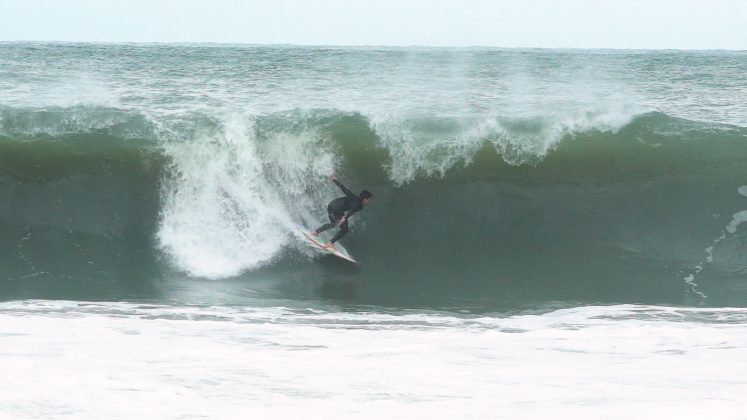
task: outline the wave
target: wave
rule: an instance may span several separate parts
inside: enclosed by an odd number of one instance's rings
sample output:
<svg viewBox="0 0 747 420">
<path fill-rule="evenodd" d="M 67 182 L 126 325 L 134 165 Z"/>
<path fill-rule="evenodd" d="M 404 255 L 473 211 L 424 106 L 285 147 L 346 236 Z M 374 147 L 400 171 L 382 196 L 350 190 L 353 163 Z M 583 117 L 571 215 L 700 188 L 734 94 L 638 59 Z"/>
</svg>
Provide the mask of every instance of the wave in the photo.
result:
<svg viewBox="0 0 747 420">
<path fill-rule="evenodd" d="M 537 118 L 375 115 L 329 110 L 297 110 L 255 116 L 244 111 L 188 112 L 154 116 L 131 110 L 79 106 L 41 109 L 0 108 L 0 219 L 4 296 L 76 298 L 82 294 L 136 295 L 157 289 L 152 280 L 184 273 L 197 278 L 297 279 L 311 282 L 343 277 L 368 285 L 358 299 L 379 304 L 422 299 L 428 306 L 456 300 L 574 300 L 655 303 L 701 302 L 745 305 L 733 291 L 742 289 L 747 258 L 739 225 L 745 218 L 743 164 L 747 148 L 746 128 L 684 120 L 657 113 L 634 115 L 612 112 L 591 112 L 570 117 L 545 116 Z M 323 259 L 317 265 L 288 232 L 293 222 L 312 227 L 324 220 L 325 203 L 340 194 L 326 179 L 333 170 L 352 188 L 374 191 L 376 203 L 355 219 L 344 244 L 365 265 L 354 270 Z"/>
</svg>

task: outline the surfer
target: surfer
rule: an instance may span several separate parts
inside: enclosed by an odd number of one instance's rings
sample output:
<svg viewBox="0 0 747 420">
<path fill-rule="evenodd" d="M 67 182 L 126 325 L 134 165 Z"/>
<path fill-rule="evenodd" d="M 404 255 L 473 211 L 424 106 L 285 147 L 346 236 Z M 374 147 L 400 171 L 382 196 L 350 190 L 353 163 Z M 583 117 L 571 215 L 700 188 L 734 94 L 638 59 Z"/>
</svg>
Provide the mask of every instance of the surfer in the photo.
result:
<svg viewBox="0 0 747 420">
<path fill-rule="evenodd" d="M 324 245 L 327 248 L 334 249 L 334 243 L 342 238 L 348 231 L 348 219 L 355 213 L 360 211 L 371 202 L 373 195 L 368 190 L 363 190 L 360 194 L 356 195 L 338 180 L 335 174 L 332 174 L 330 178 L 345 194 L 345 196 L 334 199 L 327 206 L 328 215 L 330 223 L 325 224 L 309 234 L 316 237 L 321 233 L 336 226 L 339 227 L 339 231 L 332 237 L 328 243 Z"/>
</svg>

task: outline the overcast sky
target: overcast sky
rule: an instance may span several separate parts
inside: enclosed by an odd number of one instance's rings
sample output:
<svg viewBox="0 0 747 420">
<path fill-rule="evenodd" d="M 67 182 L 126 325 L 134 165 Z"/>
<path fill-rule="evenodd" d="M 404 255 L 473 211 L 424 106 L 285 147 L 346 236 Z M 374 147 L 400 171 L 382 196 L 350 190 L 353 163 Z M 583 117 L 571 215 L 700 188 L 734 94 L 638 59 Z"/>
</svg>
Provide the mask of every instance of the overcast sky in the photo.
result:
<svg viewBox="0 0 747 420">
<path fill-rule="evenodd" d="M 398 0 L 32 0 L 0 0 L 0 40 L 127 42 L 211 42 L 265 44 L 342 45 L 385 45 L 607 48 L 747 49 L 747 0 Z"/>
</svg>

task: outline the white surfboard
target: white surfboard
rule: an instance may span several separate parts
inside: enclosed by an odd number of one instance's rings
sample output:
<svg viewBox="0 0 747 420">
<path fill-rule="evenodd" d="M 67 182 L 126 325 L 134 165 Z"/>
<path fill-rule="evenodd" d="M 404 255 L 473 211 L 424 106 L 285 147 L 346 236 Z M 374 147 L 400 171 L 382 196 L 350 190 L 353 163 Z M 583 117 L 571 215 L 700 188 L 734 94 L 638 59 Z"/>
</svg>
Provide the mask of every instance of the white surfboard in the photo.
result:
<svg viewBox="0 0 747 420">
<path fill-rule="evenodd" d="M 309 233 L 309 230 L 296 224 L 294 233 L 297 237 L 316 250 L 322 253 L 334 255 L 345 260 L 358 264 L 358 262 L 352 258 L 342 245 L 336 242 L 334 250 L 325 247 L 323 242 Z"/>
</svg>

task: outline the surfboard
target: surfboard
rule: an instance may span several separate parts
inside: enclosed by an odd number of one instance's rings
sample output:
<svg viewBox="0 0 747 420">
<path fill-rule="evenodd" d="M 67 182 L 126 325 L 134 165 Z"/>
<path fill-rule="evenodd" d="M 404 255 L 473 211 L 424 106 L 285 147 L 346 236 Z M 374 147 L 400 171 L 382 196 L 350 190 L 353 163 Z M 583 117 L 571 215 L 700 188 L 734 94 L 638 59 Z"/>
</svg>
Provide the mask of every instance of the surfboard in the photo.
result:
<svg viewBox="0 0 747 420">
<path fill-rule="evenodd" d="M 323 242 L 311 235 L 308 230 L 302 226 L 296 225 L 294 234 L 305 243 L 319 252 L 326 254 L 334 255 L 345 260 L 358 264 L 358 262 L 350 256 L 343 246 L 338 243 L 335 244 L 335 249 L 333 250 L 325 247 Z"/>
</svg>

